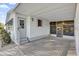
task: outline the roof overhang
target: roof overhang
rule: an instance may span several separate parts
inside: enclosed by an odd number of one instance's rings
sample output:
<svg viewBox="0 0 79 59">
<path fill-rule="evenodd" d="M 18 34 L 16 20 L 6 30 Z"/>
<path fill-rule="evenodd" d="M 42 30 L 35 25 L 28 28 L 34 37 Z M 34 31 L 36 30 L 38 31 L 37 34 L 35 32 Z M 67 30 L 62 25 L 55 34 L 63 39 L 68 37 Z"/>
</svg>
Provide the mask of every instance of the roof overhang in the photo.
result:
<svg viewBox="0 0 79 59">
<path fill-rule="evenodd" d="M 16 9 L 20 4 L 21 3 L 17 3 L 15 7 L 11 9 L 7 12 L 6 20 L 5 23 L 6 21 L 5 25 L 9 23 L 7 22 L 10 22 L 10 20 L 8 20 L 12 12 L 16 10 Z"/>
<path fill-rule="evenodd" d="M 27 16 L 37 17 L 42 19 L 46 19 L 51 21 L 55 21 L 66 20 L 74 20 L 76 9 L 76 4 L 74 3 L 23 3 L 19 4 L 19 6 L 14 10 L 18 13 L 23 14 Z"/>
</svg>

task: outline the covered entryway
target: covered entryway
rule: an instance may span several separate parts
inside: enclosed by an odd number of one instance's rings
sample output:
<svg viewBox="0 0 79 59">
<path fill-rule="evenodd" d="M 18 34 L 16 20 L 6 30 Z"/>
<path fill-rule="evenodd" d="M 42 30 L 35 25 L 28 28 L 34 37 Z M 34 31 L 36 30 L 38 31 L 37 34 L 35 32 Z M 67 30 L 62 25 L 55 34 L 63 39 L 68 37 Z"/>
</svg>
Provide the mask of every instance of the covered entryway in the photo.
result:
<svg viewBox="0 0 79 59">
<path fill-rule="evenodd" d="M 28 38 L 31 40 L 29 41 L 33 41 L 34 47 L 30 46 L 32 47 L 29 49 L 29 47 L 27 52 L 26 53 L 27 55 L 29 50 L 29 52 L 31 51 L 31 55 L 32 53 L 32 51 L 35 51 L 34 52 L 36 56 L 36 54 L 40 55 L 44 55 L 50 53 L 48 54 L 53 54 L 51 53 L 52 49 L 53 49 L 57 46 L 55 45 L 58 44 L 58 47 L 64 47 L 64 49 L 65 47 L 64 52 L 66 51 L 66 53 L 63 54 L 67 54 L 67 49 L 68 50 L 70 46 L 69 47 L 69 42 L 73 42 L 71 41 L 75 40 L 74 37 L 74 33 L 73 35 L 74 31 L 74 25 L 73 27 L 74 22 L 71 26 L 71 24 L 69 24 L 73 22 L 65 22 L 66 21 L 74 21 L 75 14 L 76 8 L 76 4 L 72 4 L 74 3 L 70 4 L 66 3 L 66 4 L 61 3 L 60 5 L 60 3 L 54 4 L 48 4 L 50 3 L 42 4 L 43 3 L 39 4 L 28 3 L 26 4 L 20 4 L 15 10 L 15 11 L 17 15 L 22 15 L 19 17 L 23 17 L 23 15 L 26 19 L 26 24 L 27 22 L 26 28 L 27 26 L 26 34 L 25 33 L 24 28 L 24 24 L 25 20 L 24 22 L 21 18 L 20 21 L 22 22 L 19 22 L 19 24 L 20 26 L 17 25 L 18 22 L 14 21 L 16 22 L 15 27 L 16 25 L 15 30 L 16 30 L 15 32 L 17 33 L 19 29 L 19 34 L 18 34 L 20 38 L 20 39 L 17 40 L 17 36 L 16 35 L 16 40 L 19 41 L 21 41 L 19 40 L 25 37 L 24 35 L 26 35 L 27 34 L 26 40 Z M 56 37 L 55 39 L 52 35 L 53 38 L 51 38 L 51 41 L 49 37 L 48 40 L 46 40 L 47 38 L 45 40 L 44 42 L 43 39 L 41 38 L 43 38 L 50 36 L 50 32 L 54 33 L 55 35 L 56 33 Z M 50 26 L 49 24 L 50 22 L 54 22 L 53 25 Z M 68 39 L 63 38 L 65 34 L 66 35 L 69 37 L 67 37 Z M 73 40 L 71 39 L 70 41 L 70 36 L 72 36 L 73 38 Z M 46 45 L 44 46 L 42 43 L 43 43 L 45 42 Z M 52 42 L 55 42 L 55 44 L 54 46 Z M 61 49 L 57 48 L 58 49 L 61 51 L 62 51 L 61 48 L 59 48 Z M 23 30 L 24 33 L 21 35 L 21 34 Z M 34 41 L 37 41 L 40 43 L 39 44 L 36 42 Z M 40 41 L 38 41 L 39 40 L 38 39 L 41 39 L 41 43 Z M 67 42 L 65 41 L 66 39 L 67 41 Z M 65 46 L 62 46 L 63 44 Z M 46 50 L 45 52 L 45 49 L 48 49 Z M 50 50 L 51 51 L 47 51 L 48 50 Z M 41 52 L 40 53 L 40 54 L 37 53 Z M 17 16 L 16 18 L 18 18 Z M 60 44 L 61 46 L 59 46 Z M 39 49 L 37 49 L 38 47 Z M 43 47 L 44 49 L 42 49 Z M 33 50 L 30 50 L 32 49 L 33 49 Z M 38 50 L 40 49 L 40 51 Z M 38 44 L 35 44 L 36 43 Z"/>
</svg>

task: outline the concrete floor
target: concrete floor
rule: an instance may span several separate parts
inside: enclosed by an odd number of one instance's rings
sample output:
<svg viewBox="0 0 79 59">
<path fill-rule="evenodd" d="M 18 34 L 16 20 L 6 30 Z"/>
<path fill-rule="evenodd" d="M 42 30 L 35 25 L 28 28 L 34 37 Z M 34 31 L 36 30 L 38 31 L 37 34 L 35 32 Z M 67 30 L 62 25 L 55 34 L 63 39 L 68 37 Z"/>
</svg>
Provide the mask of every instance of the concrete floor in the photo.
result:
<svg viewBox="0 0 79 59">
<path fill-rule="evenodd" d="M 14 44 L 11 44 L 7 46 L 0 49 L 0 56 L 60 56 L 64 55 L 71 56 L 76 56 L 76 54 L 74 44 L 74 40 L 63 39 L 59 38 L 61 39 L 54 37 L 49 37 L 51 38 L 48 37 L 46 38 L 41 39 L 34 41 L 33 41 L 29 43 L 28 43 L 18 46 Z"/>
</svg>

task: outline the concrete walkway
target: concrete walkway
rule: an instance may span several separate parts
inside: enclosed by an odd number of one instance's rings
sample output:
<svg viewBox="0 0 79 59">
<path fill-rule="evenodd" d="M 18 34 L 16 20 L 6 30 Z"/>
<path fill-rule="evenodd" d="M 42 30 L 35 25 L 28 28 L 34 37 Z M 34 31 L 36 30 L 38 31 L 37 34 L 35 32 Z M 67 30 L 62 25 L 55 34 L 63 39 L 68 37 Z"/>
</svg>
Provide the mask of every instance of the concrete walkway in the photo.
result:
<svg viewBox="0 0 79 59">
<path fill-rule="evenodd" d="M 56 37 L 50 37 L 52 38 L 47 37 L 47 38 L 40 39 L 35 41 L 33 41 L 29 43 L 28 43 L 18 46 L 14 44 L 11 44 L 5 47 L 0 49 L 0 56 L 57 56 L 68 55 L 71 56 L 69 55 L 75 56 L 76 55 L 74 46 L 70 46 L 72 45 L 74 41 L 73 40 L 69 40 L 65 39 L 67 40 L 55 38 Z"/>
</svg>

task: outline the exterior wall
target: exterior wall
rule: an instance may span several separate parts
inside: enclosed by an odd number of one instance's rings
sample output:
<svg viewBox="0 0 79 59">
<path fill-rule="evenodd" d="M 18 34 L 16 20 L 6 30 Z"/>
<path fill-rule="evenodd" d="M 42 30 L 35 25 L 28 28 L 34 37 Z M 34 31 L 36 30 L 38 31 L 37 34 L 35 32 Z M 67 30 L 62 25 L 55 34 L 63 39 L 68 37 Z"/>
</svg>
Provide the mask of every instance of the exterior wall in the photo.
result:
<svg viewBox="0 0 79 59">
<path fill-rule="evenodd" d="M 49 21 L 45 20 L 42 20 L 42 26 L 40 27 L 38 27 L 38 20 L 37 19 L 39 18 L 34 18 L 33 22 L 32 20 L 31 22 L 31 26 L 30 31 L 31 37 L 34 37 L 44 35 L 48 35 L 49 33 Z"/>
<path fill-rule="evenodd" d="M 79 4 L 77 4 L 76 13 L 75 19 L 74 22 L 75 20 L 74 26 L 75 24 L 75 33 L 76 45 L 76 52 L 78 56 L 79 54 Z"/>
<path fill-rule="evenodd" d="M 42 20 L 42 27 L 38 27 L 38 21 L 37 21 L 38 18 L 36 18 L 34 17 L 33 22 L 32 19 L 30 18 L 30 20 L 28 21 L 28 23 L 31 23 L 27 25 L 28 26 L 28 28 L 27 28 L 28 30 L 27 31 L 28 33 L 27 33 L 27 36 L 29 36 L 30 39 L 32 41 L 33 40 L 39 39 L 48 36 L 50 32 L 50 26 L 49 26 L 49 21 L 46 20 Z M 29 31 L 29 29 L 31 30 Z M 28 25 L 30 25 L 28 26 Z M 30 27 L 29 27 L 30 26 Z"/>
</svg>

